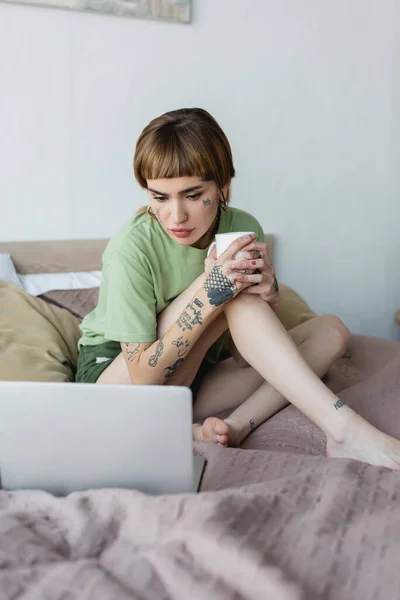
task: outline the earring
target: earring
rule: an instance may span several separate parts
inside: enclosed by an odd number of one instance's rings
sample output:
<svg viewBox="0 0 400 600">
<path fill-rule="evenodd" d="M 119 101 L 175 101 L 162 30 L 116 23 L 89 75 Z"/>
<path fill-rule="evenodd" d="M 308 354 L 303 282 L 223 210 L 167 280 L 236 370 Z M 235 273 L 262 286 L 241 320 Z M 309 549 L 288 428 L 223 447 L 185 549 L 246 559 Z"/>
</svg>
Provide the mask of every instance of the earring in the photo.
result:
<svg viewBox="0 0 400 600">
<path fill-rule="evenodd" d="M 220 198 L 220 205 L 222 209 L 222 210 L 226 211 L 228 208 L 228 204 L 226 199 L 223 195 L 221 192 L 222 200 Z"/>
<path fill-rule="evenodd" d="M 154 216 L 154 213 L 152 212 L 151 205 L 148 205 L 147 209 L 147 213 L 151 216 Z"/>
</svg>

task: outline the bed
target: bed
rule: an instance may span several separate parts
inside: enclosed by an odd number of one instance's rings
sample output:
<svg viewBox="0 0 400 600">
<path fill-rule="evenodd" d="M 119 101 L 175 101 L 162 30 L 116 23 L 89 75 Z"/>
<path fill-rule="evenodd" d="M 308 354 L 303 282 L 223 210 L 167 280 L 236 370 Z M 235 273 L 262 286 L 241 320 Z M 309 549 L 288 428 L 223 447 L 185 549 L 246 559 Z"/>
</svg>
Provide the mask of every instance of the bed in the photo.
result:
<svg viewBox="0 0 400 600">
<path fill-rule="evenodd" d="M 400 598 L 400 473 L 345 459 L 326 459 L 324 434 L 295 408 L 289 405 L 250 435 L 239 450 L 196 442 L 194 451 L 208 459 L 199 494 L 151 497 L 130 490 L 105 490 L 76 493 L 60 500 L 40 491 L 0 492 L 0 600 L 23 599 L 136 599 L 145 600 L 182 599 L 242 600 L 246 599 L 391 600 Z M 11 284 L 0 283 L 0 377 L 71 381 L 76 357 L 74 346 L 79 335 L 79 319 L 96 304 L 97 288 L 52 292 L 34 299 Z M 400 343 L 353 335 L 348 355 L 336 363 L 327 376 L 326 383 L 340 398 L 382 430 L 400 439 Z M 107 240 L 0 244 L 0 253 L 9 253 L 19 273 L 90 271 L 101 269 L 100 257 Z M 284 288 L 286 327 L 313 317 L 313 311 L 288 288 Z M 268 237 L 270 250 L 273 255 L 273 237 Z"/>
</svg>

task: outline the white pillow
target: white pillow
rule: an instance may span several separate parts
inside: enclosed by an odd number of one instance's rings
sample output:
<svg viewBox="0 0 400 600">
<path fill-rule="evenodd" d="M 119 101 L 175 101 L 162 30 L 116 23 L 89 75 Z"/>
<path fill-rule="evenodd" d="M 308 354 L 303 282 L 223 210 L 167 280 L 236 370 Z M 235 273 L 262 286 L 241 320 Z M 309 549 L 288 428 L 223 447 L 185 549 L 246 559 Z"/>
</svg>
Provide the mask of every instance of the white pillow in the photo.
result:
<svg viewBox="0 0 400 600">
<path fill-rule="evenodd" d="M 10 255 L 8 254 L 0 253 L 0 280 L 2 280 L 13 284 L 20 288 L 24 288 L 15 269 L 15 267 Z"/>
<path fill-rule="evenodd" d="M 43 294 L 50 291 L 62 290 L 85 289 L 99 287 L 101 279 L 101 271 L 90 271 L 88 272 L 47 273 L 19 275 L 23 289 L 31 295 L 36 296 Z"/>
<path fill-rule="evenodd" d="M 13 262 L 9 254 L 0 253 L 0 279 L 13 284 L 24 290 L 31 295 L 36 296 L 43 294 L 50 291 L 62 290 L 85 289 L 99 287 L 101 279 L 101 271 L 76 272 L 58 273 L 49 273 L 29 274 L 25 275 L 17 273 Z"/>
</svg>

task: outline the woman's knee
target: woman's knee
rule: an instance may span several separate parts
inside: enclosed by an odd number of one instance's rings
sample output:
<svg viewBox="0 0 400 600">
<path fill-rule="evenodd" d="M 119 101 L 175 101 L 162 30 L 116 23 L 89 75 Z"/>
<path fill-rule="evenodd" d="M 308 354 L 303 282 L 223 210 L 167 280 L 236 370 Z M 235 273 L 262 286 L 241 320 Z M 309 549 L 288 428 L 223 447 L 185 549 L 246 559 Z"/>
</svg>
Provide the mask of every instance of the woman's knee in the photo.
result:
<svg viewBox="0 0 400 600">
<path fill-rule="evenodd" d="M 337 351 L 336 353 L 338 357 L 343 356 L 347 349 L 349 344 L 351 335 L 349 331 L 345 325 L 340 318 L 334 315 L 323 315 L 315 318 L 319 321 L 319 326 L 324 328 L 325 331 L 329 332 L 329 334 L 332 338 L 332 340 L 336 347 Z"/>
<path fill-rule="evenodd" d="M 258 310 L 259 306 L 264 310 L 269 310 L 273 312 L 271 308 L 260 296 L 253 294 L 246 294 L 240 293 L 234 298 L 225 304 L 224 303 L 223 310 L 224 314 L 226 315 L 228 319 L 232 316 L 236 315 L 242 315 L 243 311 L 249 310 L 250 311 Z"/>
</svg>

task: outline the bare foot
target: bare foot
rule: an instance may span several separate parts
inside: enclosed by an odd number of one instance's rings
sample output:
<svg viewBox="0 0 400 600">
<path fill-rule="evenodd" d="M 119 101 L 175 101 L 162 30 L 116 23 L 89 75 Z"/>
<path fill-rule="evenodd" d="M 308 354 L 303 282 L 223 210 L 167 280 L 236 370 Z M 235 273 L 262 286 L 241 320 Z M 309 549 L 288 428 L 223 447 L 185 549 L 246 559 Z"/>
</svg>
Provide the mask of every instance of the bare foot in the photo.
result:
<svg viewBox="0 0 400 600">
<path fill-rule="evenodd" d="M 193 439 L 199 441 L 219 443 L 220 444 L 226 446 L 228 441 L 229 427 L 223 420 L 215 417 L 209 417 L 204 421 L 203 425 L 197 424 L 193 424 Z"/>
<path fill-rule="evenodd" d="M 374 427 L 353 411 L 349 411 L 347 421 L 343 431 L 343 438 L 339 443 L 332 438 L 327 437 L 327 456 L 335 458 L 350 458 L 378 466 L 383 466 L 395 470 L 400 470 L 400 441 L 382 432 Z"/>
<path fill-rule="evenodd" d="M 213 417 L 208 417 L 203 423 L 203 425 L 198 424 L 194 424 L 192 428 L 193 434 L 193 439 L 199 441 L 211 442 L 218 443 L 225 446 L 239 446 L 245 436 L 242 431 L 236 430 L 232 423 Z"/>
</svg>

